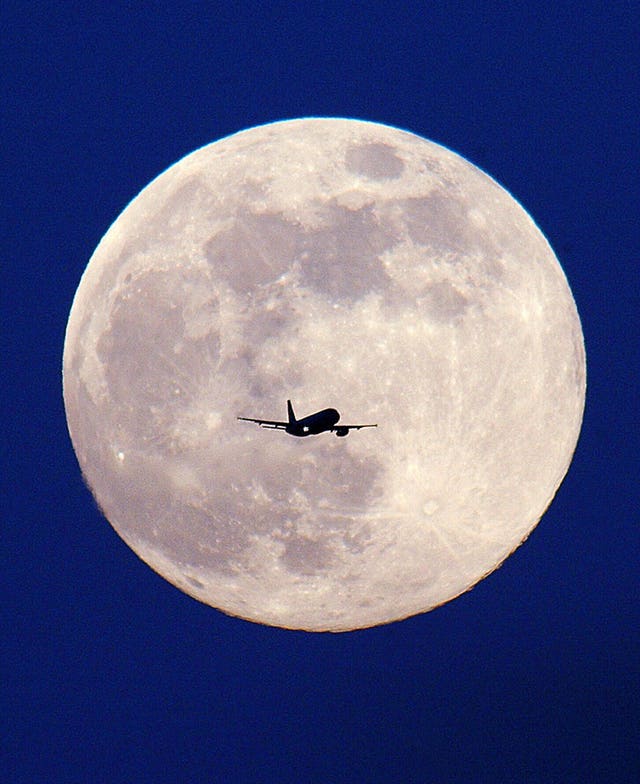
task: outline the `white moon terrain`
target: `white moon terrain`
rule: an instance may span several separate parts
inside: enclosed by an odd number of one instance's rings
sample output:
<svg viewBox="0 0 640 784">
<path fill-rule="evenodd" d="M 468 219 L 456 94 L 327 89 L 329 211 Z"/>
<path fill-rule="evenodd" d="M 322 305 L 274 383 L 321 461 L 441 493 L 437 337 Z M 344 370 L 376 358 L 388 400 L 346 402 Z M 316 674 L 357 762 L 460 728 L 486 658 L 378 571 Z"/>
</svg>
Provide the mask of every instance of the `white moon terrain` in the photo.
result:
<svg viewBox="0 0 640 784">
<path fill-rule="evenodd" d="M 431 609 L 462 593 L 494 569 L 532 532 L 569 467 L 581 424 L 585 392 L 585 360 L 580 322 L 566 279 L 547 241 L 521 206 L 486 174 L 445 148 L 397 128 L 354 120 L 313 118 L 276 123 L 247 130 L 195 151 L 162 173 L 132 201 L 101 240 L 81 280 L 69 318 L 64 351 L 64 396 L 70 434 L 86 481 L 112 526 L 145 562 L 184 592 L 225 612 L 263 623 L 299 629 L 340 631 L 381 624 Z M 283 421 L 289 397 L 299 417 L 334 406 L 345 423 L 378 423 L 341 439 L 330 433 L 300 439 L 236 419 L 237 415 Z"/>
</svg>

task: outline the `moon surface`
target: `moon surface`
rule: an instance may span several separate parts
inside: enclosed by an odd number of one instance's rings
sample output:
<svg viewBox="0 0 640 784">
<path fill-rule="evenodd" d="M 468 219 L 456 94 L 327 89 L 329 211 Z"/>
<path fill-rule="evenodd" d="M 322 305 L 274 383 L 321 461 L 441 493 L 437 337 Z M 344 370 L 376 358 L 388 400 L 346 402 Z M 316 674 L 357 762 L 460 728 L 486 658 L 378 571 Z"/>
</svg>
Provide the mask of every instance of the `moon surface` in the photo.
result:
<svg viewBox="0 0 640 784">
<path fill-rule="evenodd" d="M 342 631 L 385 623 L 434 608 L 465 591 L 498 566 L 532 532 L 568 470 L 580 429 L 585 395 L 585 359 L 581 327 L 572 295 L 553 251 L 524 209 L 489 176 L 446 148 L 396 128 L 357 120 L 312 118 L 269 124 L 238 133 L 195 151 L 162 173 L 129 204 L 100 242 L 80 282 L 68 321 L 63 360 L 64 398 L 69 429 L 82 472 L 101 509 L 121 537 L 152 568 L 186 593 L 227 613 L 266 624 L 298 629 Z M 238 415 L 283 421 L 288 398 L 300 417 L 330 406 L 339 409 L 342 423 L 378 423 L 341 439 L 329 433 L 301 439 L 236 420 Z"/>
</svg>

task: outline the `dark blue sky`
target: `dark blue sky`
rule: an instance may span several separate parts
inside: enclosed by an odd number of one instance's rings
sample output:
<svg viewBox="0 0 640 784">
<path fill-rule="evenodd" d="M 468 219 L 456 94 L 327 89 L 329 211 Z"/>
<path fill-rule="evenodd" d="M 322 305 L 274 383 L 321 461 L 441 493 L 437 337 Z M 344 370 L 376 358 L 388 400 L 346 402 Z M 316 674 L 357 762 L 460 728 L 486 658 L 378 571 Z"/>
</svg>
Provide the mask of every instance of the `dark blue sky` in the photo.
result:
<svg viewBox="0 0 640 784">
<path fill-rule="evenodd" d="M 10 782 L 406 782 L 637 782 L 640 778 L 640 663 L 638 439 L 638 133 L 638 16 L 630 3 L 562 4 L 564 10 L 538 11 L 539 4 L 467 3 L 365 3 L 200 3 L 30 3 L 6 1 L 2 13 L 2 311 L 5 374 L 2 456 L 2 600 L 3 780 Z M 79 279 L 98 241 L 129 200 L 168 165 L 205 143 L 258 123 L 307 115 L 350 116 L 396 125 L 442 143 L 490 173 L 527 208 L 552 244 L 568 276 L 582 319 L 588 359 L 588 394 L 583 430 L 571 469 L 550 509 L 525 545 L 476 589 L 434 612 L 381 628 L 339 635 L 283 631 L 229 618 L 177 591 L 136 558 L 101 516 L 83 483 L 66 429 L 61 393 L 61 361 L 66 320 Z"/>
</svg>

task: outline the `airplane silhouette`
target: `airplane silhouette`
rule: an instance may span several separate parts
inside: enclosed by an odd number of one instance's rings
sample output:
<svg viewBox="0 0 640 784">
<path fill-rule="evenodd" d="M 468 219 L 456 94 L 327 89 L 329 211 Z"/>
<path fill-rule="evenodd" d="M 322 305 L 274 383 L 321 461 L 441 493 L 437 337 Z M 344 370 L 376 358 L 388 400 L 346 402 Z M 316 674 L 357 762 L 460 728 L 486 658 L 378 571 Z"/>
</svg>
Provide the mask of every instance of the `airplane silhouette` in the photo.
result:
<svg viewBox="0 0 640 784">
<path fill-rule="evenodd" d="M 287 422 L 274 421 L 244 417 L 237 417 L 237 419 L 256 423 L 261 427 L 272 429 L 281 429 L 293 436 L 304 437 L 325 432 L 335 432 L 338 437 L 348 436 L 349 430 L 370 427 L 377 427 L 377 424 L 348 425 L 336 425 L 340 418 L 340 414 L 336 409 L 328 408 L 315 413 L 301 419 L 296 419 L 291 401 L 287 399 L 288 418 Z"/>
</svg>

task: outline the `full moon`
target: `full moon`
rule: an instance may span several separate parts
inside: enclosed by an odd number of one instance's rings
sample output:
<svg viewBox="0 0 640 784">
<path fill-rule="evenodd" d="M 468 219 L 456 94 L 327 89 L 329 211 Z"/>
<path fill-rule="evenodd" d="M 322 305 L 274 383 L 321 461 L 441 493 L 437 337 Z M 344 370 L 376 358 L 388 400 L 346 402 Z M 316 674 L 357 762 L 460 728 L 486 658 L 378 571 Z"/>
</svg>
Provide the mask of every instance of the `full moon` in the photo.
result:
<svg viewBox="0 0 640 784">
<path fill-rule="evenodd" d="M 525 210 L 489 176 L 448 149 L 397 128 L 357 120 L 313 118 L 271 123 L 244 131 L 196 150 L 159 175 L 126 207 L 99 244 L 82 277 L 68 320 L 63 363 L 64 398 L 69 429 L 82 472 L 102 511 L 125 542 L 154 570 L 187 594 L 222 611 L 257 622 L 294 629 L 343 631 L 386 623 L 432 609 L 464 592 L 496 568 L 530 534 L 555 494 L 569 466 L 581 426 L 585 392 L 585 359 L 581 326 L 570 289 L 552 249 Z M 302 439 L 236 419 L 240 416 L 286 421 L 288 398 L 299 417 L 330 407 L 339 410 L 342 423 L 377 423 L 339 439 L 330 431 Z"/>
</svg>

